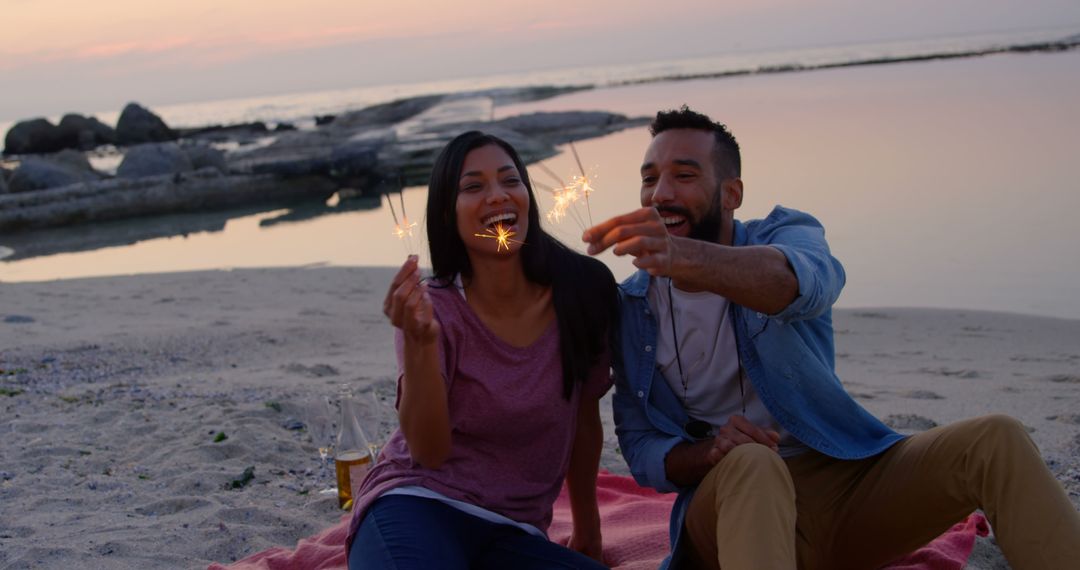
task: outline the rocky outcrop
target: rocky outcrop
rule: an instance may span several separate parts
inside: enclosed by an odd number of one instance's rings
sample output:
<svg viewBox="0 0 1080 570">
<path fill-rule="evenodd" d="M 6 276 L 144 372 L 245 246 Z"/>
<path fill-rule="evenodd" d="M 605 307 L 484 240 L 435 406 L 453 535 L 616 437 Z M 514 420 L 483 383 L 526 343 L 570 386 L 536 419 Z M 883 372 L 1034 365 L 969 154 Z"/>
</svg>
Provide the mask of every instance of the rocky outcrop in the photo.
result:
<svg viewBox="0 0 1080 570">
<path fill-rule="evenodd" d="M 270 132 L 266 124 L 260 121 L 227 125 L 213 125 L 204 127 L 175 129 L 177 136 L 182 139 L 194 139 L 218 142 L 248 139 L 265 135 Z"/>
<path fill-rule="evenodd" d="M 107 144 L 117 144 L 116 131 L 93 117 L 87 117 L 77 114 L 71 113 L 63 116 L 58 126 L 60 136 L 65 148 L 88 150 Z"/>
<path fill-rule="evenodd" d="M 5 137 L 5 143 L 4 154 L 50 153 L 64 149 L 62 138 L 58 127 L 42 117 L 18 122 L 9 129 Z"/>
<path fill-rule="evenodd" d="M 189 144 L 181 147 L 184 152 L 188 157 L 194 170 L 200 170 L 206 168 L 211 168 L 223 173 L 228 173 L 228 166 L 225 153 L 220 150 L 204 144 Z"/>
<path fill-rule="evenodd" d="M 626 128 L 626 116 L 598 111 L 569 111 L 556 113 L 548 112 L 540 112 L 510 117 L 494 122 L 493 125 L 516 132 L 527 133 L 532 136 L 539 137 L 552 144 L 564 144 L 575 140 L 594 137 Z"/>
<path fill-rule="evenodd" d="M 6 169 L 0 168 L 0 194 L 5 194 L 9 192 L 7 180 L 9 173 Z"/>
<path fill-rule="evenodd" d="M 126 153 L 117 170 L 117 178 L 135 178 L 173 174 L 193 171 L 194 167 L 188 154 L 184 152 L 179 145 L 173 142 L 164 143 L 148 143 L 131 147 Z"/>
<path fill-rule="evenodd" d="M 116 135 L 118 144 L 125 145 L 132 145 L 144 143 L 172 141 L 177 139 L 177 133 L 170 129 L 160 117 L 136 103 L 129 103 L 123 110 L 117 122 Z"/>
<path fill-rule="evenodd" d="M 10 193 L 22 193 L 98 181 L 103 177 L 94 171 L 83 154 L 76 151 L 65 150 L 49 158 L 33 156 L 24 158 L 13 174 L 9 182 Z"/>
<path fill-rule="evenodd" d="M 349 112 L 333 118 L 331 124 L 338 129 L 355 129 L 363 127 L 382 127 L 402 122 L 423 112 L 443 101 L 447 97 L 444 95 L 429 95 L 397 100 L 386 103 L 374 105 L 357 111 Z"/>
<path fill-rule="evenodd" d="M 77 149 L 88 150 L 104 144 L 116 144 L 115 130 L 94 118 L 75 114 L 68 114 L 63 116 L 58 126 L 54 125 L 46 119 L 38 118 L 17 122 L 8 132 L 5 137 L 4 154 L 40 154 L 51 153 L 66 149 Z"/>
<path fill-rule="evenodd" d="M 68 186 L 54 187 L 60 180 L 50 181 L 45 190 L 0 196 L 0 233 L 23 229 L 189 210 L 207 210 L 232 207 L 267 208 L 282 200 L 316 205 L 303 214 L 313 216 L 325 211 L 324 201 L 337 189 L 348 188 L 359 202 L 385 191 L 385 186 L 426 184 L 436 155 L 449 140 L 464 131 L 478 129 L 500 136 L 515 147 L 527 163 L 556 155 L 556 145 L 615 132 L 648 121 L 605 112 L 568 112 L 538 113 L 492 121 L 496 103 L 542 97 L 544 89 L 502 89 L 488 93 L 424 96 L 378 105 L 355 112 L 341 114 L 329 124 L 314 129 L 270 131 L 258 123 L 186 131 L 191 137 L 179 142 L 160 141 L 131 146 L 117 169 L 117 179 L 80 178 Z M 130 140 L 118 126 L 118 142 Z M 134 106 L 129 105 L 124 115 L 138 114 Z M 223 153 L 206 142 L 233 150 Z M 164 123 L 159 123 L 156 136 L 163 136 Z"/>
<path fill-rule="evenodd" d="M 124 179 L 103 180 L 90 184 L 78 184 L 30 193 L 0 195 L 0 232 L 6 232 L 132 217 L 190 211 L 206 211 L 244 206 L 256 203 L 272 206 L 315 200 L 325 201 L 338 186 L 332 180 L 322 177 L 300 177 L 284 180 L 272 175 L 239 175 L 223 176 L 210 169 L 183 174 Z"/>
</svg>

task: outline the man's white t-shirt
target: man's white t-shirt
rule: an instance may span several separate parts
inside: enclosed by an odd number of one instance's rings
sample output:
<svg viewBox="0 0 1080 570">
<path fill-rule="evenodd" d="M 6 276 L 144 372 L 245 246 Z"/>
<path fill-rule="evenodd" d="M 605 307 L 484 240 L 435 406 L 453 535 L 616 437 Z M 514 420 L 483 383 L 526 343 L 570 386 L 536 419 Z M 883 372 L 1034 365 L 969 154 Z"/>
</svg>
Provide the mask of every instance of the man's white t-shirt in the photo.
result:
<svg viewBox="0 0 1080 570">
<path fill-rule="evenodd" d="M 728 299 L 710 292 L 690 292 L 678 290 L 667 277 L 652 277 L 649 282 L 648 301 L 658 324 L 658 340 L 655 348 L 657 366 L 691 418 L 704 421 L 713 427 L 713 434 L 726 423 L 731 415 L 740 414 L 759 427 L 776 430 L 780 435 L 780 454 L 785 457 L 797 455 L 809 449 L 780 426 L 766 408 L 740 367 L 734 329 Z M 678 341 L 678 354 L 676 350 L 676 337 Z"/>
</svg>

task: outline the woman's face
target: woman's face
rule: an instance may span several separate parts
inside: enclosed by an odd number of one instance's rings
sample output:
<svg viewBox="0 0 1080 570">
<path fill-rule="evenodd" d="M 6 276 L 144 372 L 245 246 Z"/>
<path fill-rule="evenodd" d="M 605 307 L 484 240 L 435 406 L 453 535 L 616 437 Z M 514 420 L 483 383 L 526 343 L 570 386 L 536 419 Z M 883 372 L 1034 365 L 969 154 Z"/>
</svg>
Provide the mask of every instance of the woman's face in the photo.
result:
<svg viewBox="0 0 1080 570">
<path fill-rule="evenodd" d="M 529 195 L 521 175 L 510 156 L 499 146 L 490 144 L 472 150 L 466 155 L 458 185 L 458 194 L 456 204 L 456 217 L 459 234 L 470 254 L 497 255 L 501 256 L 516 254 L 524 241 L 528 231 Z"/>
</svg>

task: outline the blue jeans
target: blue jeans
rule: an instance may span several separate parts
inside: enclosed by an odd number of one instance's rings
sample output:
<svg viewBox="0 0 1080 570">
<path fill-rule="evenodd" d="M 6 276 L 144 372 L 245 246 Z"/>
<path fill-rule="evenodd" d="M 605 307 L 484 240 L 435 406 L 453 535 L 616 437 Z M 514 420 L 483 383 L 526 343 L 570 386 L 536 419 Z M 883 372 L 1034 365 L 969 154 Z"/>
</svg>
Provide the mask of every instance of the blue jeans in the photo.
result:
<svg viewBox="0 0 1080 570">
<path fill-rule="evenodd" d="M 432 499 L 410 496 L 392 495 L 377 499 L 368 510 L 353 540 L 348 563 L 349 570 L 403 569 L 496 569 L 513 568 L 522 570 L 556 568 L 600 570 L 605 567 L 584 555 L 513 526 L 489 522 Z"/>
</svg>

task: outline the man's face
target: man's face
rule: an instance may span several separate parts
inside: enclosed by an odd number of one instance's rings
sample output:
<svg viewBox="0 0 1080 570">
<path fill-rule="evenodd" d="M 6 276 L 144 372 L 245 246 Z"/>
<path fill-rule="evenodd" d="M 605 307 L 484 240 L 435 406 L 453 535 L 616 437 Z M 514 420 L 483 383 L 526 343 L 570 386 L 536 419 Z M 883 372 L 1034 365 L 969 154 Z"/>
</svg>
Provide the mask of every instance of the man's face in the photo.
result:
<svg viewBox="0 0 1080 570">
<path fill-rule="evenodd" d="M 653 138 L 646 152 L 641 171 L 641 206 L 657 208 L 670 235 L 716 242 L 730 241 L 730 236 L 726 235 L 730 227 L 731 210 L 738 206 L 725 204 L 725 193 L 729 189 L 723 188 L 714 167 L 712 151 L 715 143 L 711 132 L 694 129 L 675 129 L 661 132 Z M 741 187 L 737 201 L 741 201 Z"/>
</svg>

